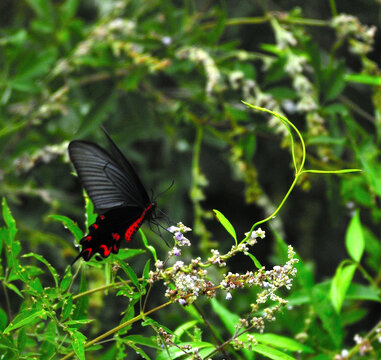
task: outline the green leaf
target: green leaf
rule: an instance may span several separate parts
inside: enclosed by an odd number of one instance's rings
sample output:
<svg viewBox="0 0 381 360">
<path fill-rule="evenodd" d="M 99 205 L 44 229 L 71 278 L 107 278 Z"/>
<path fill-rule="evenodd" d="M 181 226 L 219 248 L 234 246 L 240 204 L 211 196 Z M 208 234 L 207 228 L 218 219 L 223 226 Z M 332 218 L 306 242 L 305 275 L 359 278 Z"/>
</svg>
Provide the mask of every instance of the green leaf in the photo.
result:
<svg viewBox="0 0 381 360">
<path fill-rule="evenodd" d="M 61 292 L 65 292 L 68 288 L 72 280 L 71 266 L 67 266 L 65 273 L 60 283 L 60 288 Z"/>
<path fill-rule="evenodd" d="M 28 64 L 19 67 L 19 71 L 16 76 L 12 77 L 12 83 L 19 84 L 30 81 L 47 73 L 52 65 L 56 60 L 57 56 L 57 52 L 56 48 L 52 47 L 53 48 L 48 48 L 26 59 Z"/>
<path fill-rule="evenodd" d="M 0 228 L 0 256 L 1 256 L 3 247 L 4 242 L 5 244 L 6 237 L 8 233 L 8 230 L 5 228 Z M 1 262 L 1 257 L 0 258 L 0 264 Z"/>
<path fill-rule="evenodd" d="M 67 321 L 64 323 L 65 325 L 70 327 L 74 325 L 75 326 L 79 325 L 88 324 L 94 321 L 91 319 L 79 319 L 77 320 L 71 320 Z"/>
<path fill-rule="evenodd" d="M 4 221 L 8 229 L 8 235 L 6 238 L 6 243 L 11 246 L 14 238 L 17 231 L 16 226 L 16 222 L 12 215 L 5 198 L 3 198 L 2 201 L 2 210 Z"/>
<path fill-rule="evenodd" d="M 346 70 L 342 62 L 334 66 L 330 67 L 323 73 L 324 77 L 323 93 L 325 100 L 332 100 L 338 96 L 342 91 L 346 85 L 344 76 Z"/>
<path fill-rule="evenodd" d="M 156 264 L 157 259 L 157 256 L 156 249 L 152 246 L 148 244 L 148 241 L 143 231 L 139 228 L 139 233 L 141 237 L 143 243 L 146 249 L 147 248 L 149 250 L 154 258 Z"/>
<path fill-rule="evenodd" d="M 73 335 L 72 336 L 72 346 L 75 353 L 78 357 L 81 360 L 85 360 L 85 348 L 86 336 L 82 334 L 82 333 L 78 331 L 74 331 Z"/>
<path fill-rule="evenodd" d="M 17 342 L 18 348 L 20 352 L 23 352 L 24 349 L 27 341 L 27 338 L 25 329 L 21 329 L 18 331 L 17 338 Z"/>
<path fill-rule="evenodd" d="M 138 278 L 136 274 L 130 266 L 122 262 L 118 263 L 130 279 L 134 285 L 137 289 L 140 289 L 140 284 Z"/>
<path fill-rule="evenodd" d="M 57 273 L 55 269 L 43 256 L 33 253 L 29 253 L 22 256 L 25 257 L 32 257 L 46 265 L 52 275 L 56 286 L 58 286 L 59 275 Z"/>
<path fill-rule="evenodd" d="M 28 284 L 30 288 L 31 289 L 35 291 L 35 293 L 40 295 L 43 294 L 44 291 L 40 280 L 39 278 L 36 278 L 29 280 Z M 27 291 L 29 290 L 25 290 L 23 291 Z"/>
<path fill-rule="evenodd" d="M 85 191 L 83 191 L 83 195 L 85 200 L 86 221 L 86 227 L 89 228 L 89 226 L 93 224 L 96 221 L 97 215 L 94 211 L 94 206 L 92 202 L 89 197 Z"/>
<path fill-rule="evenodd" d="M 158 349 L 160 349 L 160 347 L 157 343 L 155 338 L 143 336 L 141 335 L 129 335 L 123 338 L 127 341 L 131 341 L 136 344 L 142 345 L 153 348 Z"/>
<path fill-rule="evenodd" d="M 88 313 L 87 312 L 87 308 L 89 301 L 89 295 L 84 295 L 86 296 L 82 296 L 77 300 L 76 305 L 73 316 L 72 317 L 73 319 L 77 319 L 85 317 L 87 317 Z M 79 288 L 78 293 L 81 293 L 86 292 L 87 288 L 88 288 L 86 276 L 86 272 L 83 270 L 81 271 L 80 280 L 80 284 Z"/>
<path fill-rule="evenodd" d="M 361 83 L 363 84 L 375 86 L 381 86 L 381 76 L 368 75 L 364 74 L 346 74 L 345 77 L 346 81 L 351 82 Z"/>
<path fill-rule="evenodd" d="M 145 265 L 144 267 L 143 274 L 143 279 L 147 280 L 149 277 L 150 267 L 151 259 L 148 259 L 148 260 Z"/>
<path fill-rule="evenodd" d="M 211 304 L 213 309 L 217 314 L 224 325 L 232 336 L 235 332 L 236 328 L 235 327 L 239 320 L 239 316 L 236 314 L 231 312 L 225 307 L 216 300 L 216 298 L 212 298 L 211 300 Z"/>
<path fill-rule="evenodd" d="M 125 260 L 133 257 L 138 255 L 146 253 L 146 251 L 142 249 L 120 249 L 119 253 L 116 255 L 119 261 Z"/>
<path fill-rule="evenodd" d="M 73 303 L 72 294 L 69 294 L 69 296 L 63 300 L 63 303 L 61 315 L 61 321 L 62 321 L 66 320 L 69 316 L 71 312 L 73 307 Z"/>
<path fill-rule="evenodd" d="M 0 332 L 1 332 L 5 329 L 7 322 L 8 321 L 6 312 L 1 308 L 0 309 Z"/>
<path fill-rule="evenodd" d="M 5 283 L 6 287 L 10 289 L 20 296 L 22 298 L 24 298 L 23 294 L 20 291 L 14 284 L 10 283 Z"/>
<path fill-rule="evenodd" d="M 340 313 L 345 297 L 352 280 L 357 267 L 357 264 L 348 264 L 348 261 L 343 261 L 338 267 L 336 271 L 335 275 L 332 280 L 331 285 L 330 293 L 331 301 L 337 313 Z"/>
<path fill-rule="evenodd" d="M 178 327 L 176 329 L 174 332 L 174 335 L 175 333 L 177 339 L 181 339 L 181 336 L 187 331 L 192 328 L 197 324 L 200 322 L 197 320 L 190 320 L 192 321 L 188 321 L 182 324 Z"/>
<path fill-rule="evenodd" d="M 234 239 L 235 241 L 236 246 L 237 244 L 237 239 L 236 232 L 234 228 L 227 218 L 219 211 L 215 209 L 213 209 L 213 212 L 215 216 L 220 223 L 226 230 Z"/>
<path fill-rule="evenodd" d="M 184 351 L 179 347 L 184 346 L 189 346 L 193 348 L 197 347 L 199 350 L 198 356 L 204 357 L 210 353 L 215 350 L 215 346 L 213 344 L 206 342 L 183 342 L 175 344 L 177 346 L 168 347 L 167 349 L 163 349 L 155 359 L 156 360 L 172 360 L 180 358 L 184 358 Z"/>
<path fill-rule="evenodd" d="M 348 299 L 359 300 L 365 300 L 370 301 L 381 302 L 381 298 L 377 289 L 373 287 L 354 283 L 351 283 L 349 288 L 347 292 L 347 297 Z"/>
<path fill-rule="evenodd" d="M 293 339 L 285 336 L 281 336 L 276 334 L 266 333 L 268 334 L 253 334 L 256 340 L 260 343 L 287 350 L 294 352 L 309 353 L 314 353 L 314 350 L 310 347 L 300 343 Z"/>
<path fill-rule="evenodd" d="M 51 6 L 49 1 L 47 0 L 26 0 L 26 1 L 29 5 L 35 12 L 39 17 L 43 18 L 47 16 L 49 14 L 51 14 Z"/>
<path fill-rule="evenodd" d="M 61 10 L 62 8 L 62 14 L 65 18 L 66 20 L 69 19 L 73 18 L 75 15 L 79 5 L 79 0 L 65 0 L 65 1 L 62 5 Z"/>
<path fill-rule="evenodd" d="M 35 311 L 25 310 L 17 315 L 14 319 L 7 327 L 4 331 L 4 334 L 6 334 L 17 329 L 21 327 L 26 326 L 34 322 L 35 320 L 46 319 L 46 311 L 44 310 Z"/>
<path fill-rule="evenodd" d="M 253 254 L 249 253 L 245 254 L 250 257 L 254 263 L 254 264 L 258 269 L 262 268 L 262 266 L 260 262 L 258 260 Z"/>
<path fill-rule="evenodd" d="M 144 350 L 137 346 L 136 346 L 134 342 L 130 341 L 126 344 L 134 350 L 137 355 L 139 355 L 139 357 L 140 359 L 151 360 L 151 357 L 148 356 L 144 351 Z"/>
<path fill-rule="evenodd" d="M 345 242 L 347 250 L 352 259 L 357 262 L 360 262 L 362 256 L 364 251 L 365 245 L 364 236 L 361 223 L 360 218 L 359 210 L 357 210 L 350 223 L 347 230 Z"/>
<path fill-rule="evenodd" d="M 333 307 L 329 297 L 329 292 L 325 291 L 318 286 L 320 285 L 316 285 L 312 290 L 311 299 L 312 304 L 315 312 L 319 317 L 322 323 L 323 328 L 327 331 L 330 339 L 337 349 L 339 349 L 342 343 L 343 337 L 343 331 L 340 317 L 338 315 Z"/>
<path fill-rule="evenodd" d="M 78 226 L 76 222 L 75 222 L 71 219 L 65 216 L 61 215 L 48 215 L 50 216 L 48 217 L 61 222 L 65 228 L 66 228 L 72 233 L 75 238 L 75 239 L 78 243 L 82 238 L 84 235 L 82 231 Z"/>
<path fill-rule="evenodd" d="M 256 353 L 260 354 L 270 359 L 277 360 L 295 360 L 297 359 L 285 353 L 271 347 L 266 346 L 261 344 L 257 344 L 259 345 L 253 346 L 252 350 Z"/>
</svg>

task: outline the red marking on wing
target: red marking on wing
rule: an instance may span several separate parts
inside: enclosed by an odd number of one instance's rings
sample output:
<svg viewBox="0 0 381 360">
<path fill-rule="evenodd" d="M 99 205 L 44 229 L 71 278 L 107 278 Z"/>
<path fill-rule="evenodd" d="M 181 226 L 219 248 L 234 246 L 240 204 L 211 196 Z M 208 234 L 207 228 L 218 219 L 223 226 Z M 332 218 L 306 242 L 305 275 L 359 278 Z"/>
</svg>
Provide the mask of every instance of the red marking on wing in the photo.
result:
<svg viewBox="0 0 381 360">
<path fill-rule="evenodd" d="M 94 229 L 97 229 L 99 227 L 98 224 L 95 223 L 91 225 Z"/>
<path fill-rule="evenodd" d="M 152 208 L 153 204 L 151 204 L 145 208 L 141 216 L 133 223 L 128 227 L 125 233 L 125 239 L 127 242 L 131 241 L 132 237 L 135 233 L 140 227 L 145 217 L 147 212 Z"/>
<path fill-rule="evenodd" d="M 120 234 L 116 233 L 112 233 L 112 236 L 114 240 L 118 241 L 120 238 Z"/>
<path fill-rule="evenodd" d="M 117 251 L 117 246 L 115 244 L 113 247 L 114 251 Z"/>
<path fill-rule="evenodd" d="M 106 257 L 109 256 L 110 253 L 112 248 L 110 246 L 109 250 L 106 245 L 103 244 L 99 246 L 102 248 L 103 248 L 104 252 L 104 255 L 102 256 Z"/>
<path fill-rule="evenodd" d="M 83 251 L 86 251 L 88 252 L 88 256 L 89 258 L 92 252 L 92 248 L 88 248 Z"/>
<path fill-rule="evenodd" d="M 92 237 L 92 236 L 89 235 L 85 237 L 84 240 L 87 241 L 91 241 Z"/>
<path fill-rule="evenodd" d="M 100 219 L 103 220 L 105 219 L 105 216 L 104 215 L 100 215 Z"/>
</svg>

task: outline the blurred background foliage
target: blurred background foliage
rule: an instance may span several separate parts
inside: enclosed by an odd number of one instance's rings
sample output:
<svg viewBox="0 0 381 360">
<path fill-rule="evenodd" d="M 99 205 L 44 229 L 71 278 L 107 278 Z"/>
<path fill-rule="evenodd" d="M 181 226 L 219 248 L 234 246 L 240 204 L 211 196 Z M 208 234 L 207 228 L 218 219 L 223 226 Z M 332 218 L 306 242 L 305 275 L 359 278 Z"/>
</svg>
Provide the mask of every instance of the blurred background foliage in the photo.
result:
<svg viewBox="0 0 381 360">
<path fill-rule="evenodd" d="M 378 284 L 380 280 L 381 167 L 379 163 L 381 127 L 380 102 L 380 35 L 376 30 L 380 20 L 379 1 L 276 1 L 204 1 L 26 0 L 22 1 L 2 0 L 0 4 L 0 194 L 5 196 L 18 223 L 22 252 L 32 251 L 41 254 L 62 271 L 77 253 L 71 235 L 48 217 L 52 214 L 64 214 L 83 224 L 83 199 L 79 182 L 72 174 L 67 155 L 67 143 L 74 139 L 88 139 L 104 146 L 105 140 L 99 126 L 103 124 L 118 145 L 135 165 L 148 188 L 157 194 L 167 189 L 173 179 L 176 185 L 158 198 L 160 208 L 167 213 L 173 222 L 181 221 L 194 229 L 192 255 L 205 256 L 211 247 L 226 252 L 233 244 L 211 214 L 211 208 L 219 209 L 234 225 L 241 238 L 254 222 L 271 214 L 290 186 L 293 177 L 287 132 L 277 120 L 248 110 L 240 100 L 284 114 L 302 131 L 307 147 L 307 167 L 323 169 L 362 168 L 364 173 L 339 176 L 308 175 L 304 177 L 278 216 L 264 228 L 273 227 L 287 242 L 292 244 L 320 281 L 332 276 L 339 262 L 347 257 L 344 242 L 345 232 L 354 209 L 359 209 L 366 229 L 366 252 L 364 263 Z M 263 264 L 272 264 L 278 260 L 270 230 L 267 238 L 254 249 Z M 243 257 L 231 264 L 232 271 L 251 267 L 253 263 Z M 368 325 L 372 326 L 372 312 L 381 310 L 372 303 L 365 306 Z M 146 229 L 156 244 L 166 251 L 164 241 Z"/>
</svg>

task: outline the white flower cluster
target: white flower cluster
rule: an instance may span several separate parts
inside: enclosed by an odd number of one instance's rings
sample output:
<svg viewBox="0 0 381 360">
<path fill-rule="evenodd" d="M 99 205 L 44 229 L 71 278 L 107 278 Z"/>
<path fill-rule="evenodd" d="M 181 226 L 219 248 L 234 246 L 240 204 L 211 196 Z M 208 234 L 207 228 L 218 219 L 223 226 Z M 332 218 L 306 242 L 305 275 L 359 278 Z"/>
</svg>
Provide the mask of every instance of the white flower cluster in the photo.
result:
<svg viewBox="0 0 381 360">
<path fill-rule="evenodd" d="M 207 95 L 211 95 L 213 90 L 214 90 L 221 80 L 221 76 L 219 71 L 213 59 L 206 50 L 194 46 L 192 47 L 187 47 L 180 50 L 176 55 L 181 59 L 188 59 L 197 63 L 201 63 L 203 65 L 207 78 L 207 82 L 205 91 Z"/>
<path fill-rule="evenodd" d="M 357 18 L 351 15 L 344 14 L 340 14 L 332 20 L 332 25 L 336 30 L 338 35 L 341 39 L 345 38 L 349 38 L 349 43 L 351 52 L 355 54 L 364 55 L 371 51 L 373 47 L 374 39 L 376 30 L 377 30 L 376 26 L 368 26 L 361 24 Z"/>
</svg>

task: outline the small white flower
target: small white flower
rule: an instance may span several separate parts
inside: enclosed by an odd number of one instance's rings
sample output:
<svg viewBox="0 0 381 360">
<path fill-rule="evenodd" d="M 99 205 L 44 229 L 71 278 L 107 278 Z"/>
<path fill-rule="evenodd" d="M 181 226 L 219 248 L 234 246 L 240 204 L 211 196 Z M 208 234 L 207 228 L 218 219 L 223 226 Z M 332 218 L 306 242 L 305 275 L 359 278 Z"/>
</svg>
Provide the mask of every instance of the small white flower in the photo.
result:
<svg viewBox="0 0 381 360">
<path fill-rule="evenodd" d="M 343 357 L 347 357 L 349 355 L 349 351 L 347 349 L 343 349 L 341 353 L 342 358 Z"/>
<path fill-rule="evenodd" d="M 155 264 L 156 268 L 159 269 L 163 268 L 163 261 L 159 260 L 157 260 Z"/>
<path fill-rule="evenodd" d="M 172 41 L 171 37 L 167 36 L 163 36 L 161 40 L 164 45 L 168 46 L 170 45 Z"/>
<path fill-rule="evenodd" d="M 180 249 L 176 247 L 175 246 L 172 250 L 172 252 L 175 256 L 179 256 L 181 253 L 181 249 Z"/>
<path fill-rule="evenodd" d="M 171 226 L 166 230 L 171 233 L 175 233 L 175 232 L 179 231 L 179 228 L 175 226 Z"/>
<path fill-rule="evenodd" d="M 179 304 L 184 306 L 186 303 L 187 302 L 183 299 L 180 299 L 178 300 Z"/>
<path fill-rule="evenodd" d="M 230 292 L 227 292 L 226 295 L 226 300 L 231 300 L 232 298 L 232 296 Z"/>
</svg>

